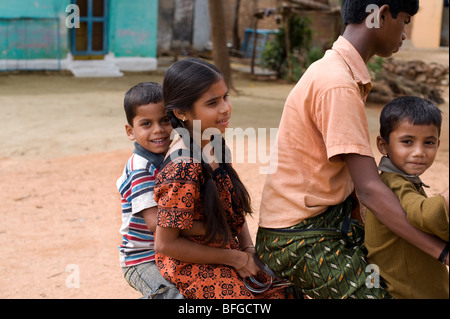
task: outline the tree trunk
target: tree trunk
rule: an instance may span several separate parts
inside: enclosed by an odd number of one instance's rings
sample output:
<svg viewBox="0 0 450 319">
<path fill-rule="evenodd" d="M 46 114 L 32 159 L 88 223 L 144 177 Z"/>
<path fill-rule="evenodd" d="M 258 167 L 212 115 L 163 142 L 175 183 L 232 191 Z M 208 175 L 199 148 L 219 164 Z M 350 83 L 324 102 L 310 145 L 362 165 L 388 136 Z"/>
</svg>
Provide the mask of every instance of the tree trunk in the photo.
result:
<svg viewBox="0 0 450 319">
<path fill-rule="evenodd" d="M 235 90 L 232 84 L 231 75 L 231 71 L 229 55 L 228 50 L 226 43 L 225 23 L 224 18 L 222 0 L 208 0 L 211 25 L 211 34 L 213 46 L 213 60 L 215 65 L 221 70 L 224 75 L 226 84 L 227 84 L 229 90 Z"/>
<path fill-rule="evenodd" d="M 290 18 L 291 16 L 290 11 L 286 11 L 285 13 L 284 11 L 285 34 L 285 38 L 286 56 L 288 67 L 288 79 L 289 83 L 293 83 L 293 73 L 292 54 L 291 50 L 290 31 Z"/>
<path fill-rule="evenodd" d="M 257 38 L 257 34 L 258 20 L 260 20 L 256 17 L 254 17 L 253 32 L 252 54 L 251 63 L 251 74 L 254 75 L 255 62 L 256 56 Z"/>
<path fill-rule="evenodd" d="M 233 21 L 233 49 L 237 51 L 241 50 L 240 49 L 240 45 L 239 30 L 239 16 L 240 4 L 241 0 L 235 0 L 234 12 Z"/>
</svg>

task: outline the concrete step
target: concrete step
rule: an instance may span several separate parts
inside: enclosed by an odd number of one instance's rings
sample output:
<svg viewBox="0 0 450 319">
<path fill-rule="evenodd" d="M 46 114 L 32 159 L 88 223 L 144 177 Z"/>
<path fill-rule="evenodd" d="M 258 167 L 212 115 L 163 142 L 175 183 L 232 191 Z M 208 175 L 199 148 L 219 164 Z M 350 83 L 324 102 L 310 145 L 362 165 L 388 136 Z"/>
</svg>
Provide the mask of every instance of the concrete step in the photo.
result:
<svg viewBox="0 0 450 319">
<path fill-rule="evenodd" d="M 79 60 L 75 61 L 71 61 L 68 66 L 68 69 L 73 73 L 75 77 L 119 77 L 124 75 L 119 69 L 113 62 L 105 60 L 92 60 L 82 61 Z"/>
</svg>

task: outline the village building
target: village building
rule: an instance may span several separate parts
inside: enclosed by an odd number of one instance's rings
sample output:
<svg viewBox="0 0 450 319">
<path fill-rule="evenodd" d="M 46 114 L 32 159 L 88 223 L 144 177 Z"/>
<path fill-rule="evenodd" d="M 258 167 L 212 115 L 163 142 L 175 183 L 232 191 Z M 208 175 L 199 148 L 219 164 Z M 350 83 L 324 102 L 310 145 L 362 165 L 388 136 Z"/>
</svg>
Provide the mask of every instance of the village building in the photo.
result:
<svg viewBox="0 0 450 319">
<path fill-rule="evenodd" d="M 0 0 L 0 70 L 56 70 L 67 69 L 80 76 L 120 76 L 122 71 L 151 70 L 157 67 L 157 38 L 158 0 L 30 0 Z"/>
<path fill-rule="evenodd" d="M 21 70 L 70 70 L 75 76 L 121 76 L 123 71 L 141 71 L 156 70 L 158 63 L 158 57 L 164 55 L 184 55 L 212 50 L 208 4 L 208 0 L 7 0 L 0 0 L 0 71 Z M 257 36 L 261 37 L 263 46 L 268 36 L 280 28 L 279 16 L 270 13 L 270 9 L 278 8 L 282 2 L 289 3 L 301 1 L 255 0 L 244 1 L 223 0 L 227 39 L 230 49 L 246 51 L 255 25 L 255 12 L 262 11 L 268 13 L 259 19 Z M 421 0 L 419 13 L 414 17 L 413 22 L 408 28 L 408 37 L 415 48 L 437 48 L 448 45 L 448 0 Z M 323 10 L 309 10 L 304 12 L 309 18 L 313 32 L 313 45 L 326 49 L 334 42 L 342 28 L 339 13 Z M 331 8 L 339 6 L 339 1 L 333 0 L 304 1 L 327 5 Z M 239 4 L 239 17 L 235 20 L 236 4 Z"/>
</svg>

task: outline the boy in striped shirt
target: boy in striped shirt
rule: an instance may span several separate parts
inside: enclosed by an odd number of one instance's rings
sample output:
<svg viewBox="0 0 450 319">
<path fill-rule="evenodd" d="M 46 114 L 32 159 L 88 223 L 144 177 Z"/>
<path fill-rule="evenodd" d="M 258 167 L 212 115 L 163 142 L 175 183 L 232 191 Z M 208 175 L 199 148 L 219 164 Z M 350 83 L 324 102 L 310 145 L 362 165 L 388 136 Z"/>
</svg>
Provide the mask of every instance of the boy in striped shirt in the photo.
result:
<svg viewBox="0 0 450 319">
<path fill-rule="evenodd" d="M 126 281 L 134 288 L 142 293 L 145 298 L 158 299 L 164 299 L 183 298 L 174 285 L 162 277 L 154 260 L 154 232 L 156 228 L 156 220 L 157 204 L 154 200 L 153 191 L 157 172 L 171 143 L 170 137 L 172 128 L 164 106 L 161 85 L 153 82 L 144 82 L 134 86 L 125 94 L 124 105 L 127 121 L 125 127 L 128 138 L 134 142 L 135 148 L 116 184 L 121 195 L 122 213 L 122 225 L 120 231 L 122 235 L 122 242 L 119 248 L 120 262 Z"/>
</svg>

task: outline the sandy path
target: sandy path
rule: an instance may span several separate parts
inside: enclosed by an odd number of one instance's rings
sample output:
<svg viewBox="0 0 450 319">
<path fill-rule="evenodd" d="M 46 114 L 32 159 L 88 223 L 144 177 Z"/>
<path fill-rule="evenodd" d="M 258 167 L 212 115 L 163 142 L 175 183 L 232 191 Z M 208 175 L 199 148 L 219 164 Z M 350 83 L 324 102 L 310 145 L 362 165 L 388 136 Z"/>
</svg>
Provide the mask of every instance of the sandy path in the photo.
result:
<svg viewBox="0 0 450 319">
<path fill-rule="evenodd" d="M 161 81 L 161 75 L 137 74 L 115 79 L 77 79 L 70 76 L 37 74 L 0 75 L 0 137 L 2 144 L 0 151 L 0 170 L 2 178 L 0 185 L 1 214 L 0 233 L 3 249 L 0 267 L 2 275 L 0 281 L 0 298 L 136 298 L 141 297 L 122 278 L 118 260 L 120 214 L 119 196 L 115 188 L 115 181 L 120 174 L 132 148 L 124 133 L 124 117 L 122 109 L 123 94 L 130 86 L 142 81 Z M 240 76 L 235 83 L 240 91 L 240 96 L 233 96 L 233 127 L 277 127 L 284 101 L 292 86 L 270 82 L 255 82 Z M 423 176 L 423 180 L 432 186 L 429 195 L 448 187 L 449 158 L 448 147 L 448 90 L 445 105 L 441 105 L 445 117 L 441 148 L 434 166 Z M 250 191 L 257 211 L 265 177 L 259 173 L 259 164 L 237 163 L 235 167 Z M 373 142 L 377 133 L 380 106 L 369 104 L 367 111 Z M 258 213 L 249 222 L 252 234 L 256 232 Z M 73 279 L 78 272 L 79 288 L 75 288 Z"/>
</svg>

